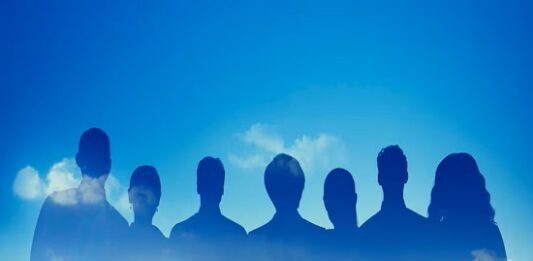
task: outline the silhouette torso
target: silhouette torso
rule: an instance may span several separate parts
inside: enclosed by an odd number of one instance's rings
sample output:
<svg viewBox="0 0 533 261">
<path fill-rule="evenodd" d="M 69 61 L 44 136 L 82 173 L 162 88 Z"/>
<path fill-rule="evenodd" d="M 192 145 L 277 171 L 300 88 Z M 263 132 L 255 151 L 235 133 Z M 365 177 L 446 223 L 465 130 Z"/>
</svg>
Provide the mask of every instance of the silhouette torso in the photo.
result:
<svg viewBox="0 0 533 261">
<path fill-rule="evenodd" d="M 121 246 L 121 242 L 126 234 L 128 225 L 125 219 L 105 200 L 95 203 L 83 202 L 79 189 L 72 189 L 54 193 L 47 198 L 41 210 L 34 235 L 31 257 L 31 261 L 50 260 L 108 260 L 116 257 L 121 252 L 116 250 Z"/>
<path fill-rule="evenodd" d="M 427 253 L 427 248 L 426 243 L 428 238 L 427 235 L 429 226 L 426 218 L 407 208 L 403 201 L 395 204 L 389 204 L 384 202 L 380 211 L 363 224 L 360 229 L 361 237 L 364 241 L 365 254 L 369 259 L 384 260 L 388 259 L 403 260 L 418 260 L 423 255 Z"/>
<path fill-rule="evenodd" d="M 170 238 L 175 249 L 175 255 L 183 260 L 224 260 L 233 259 L 239 256 L 244 241 L 246 237 L 246 232 L 243 227 L 224 216 L 219 212 L 207 213 L 199 212 L 188 219 L 175 225 L 171 233 Z"/>
<path fill-rule="evenodd" d="M 162 260 L 169 258 L 169 251 L 168 240 L 156 226 L 152 225 L 142 225 L 135 222 L 130 225 L 128 232 L 128 249 L 130 254 L 128 260 Z"/>
<path fill-rule="evenodd" d="M 493 222 L 486 222 L 448 221 L 445 220 L 437 225 L 436 231 L 438 236 L 439 250 L 444 260 L 488 260 L 506 260 L 506 253 L 502 237 L 499 229 Z"/>
<path fill-rule="evenodd" d="M 272 219 L 266 224 L 249 233 L 252 246 L 251 253 L 257 257 L 263 258 L 266 260 L 307 260 L 313 257 L 313 248 L 319 244 L 324 237 L 325 233 L 324 229 L 304 219 L 297 213 L 297 212 L 287 215 L 283 215 L 276 213 Z"/>
<path fill-rule="evenodd" d="M 330 259 L 335 260 L 360 260 L 362 257 L 360 243 L 359 228 L 355 228 L 351 230 L 346 230 L 330 229 L 325 231 L 324 242 L 320 247 L 322 251 L 321 256 L 322 260 L 326 260 Z"/>
</svg>

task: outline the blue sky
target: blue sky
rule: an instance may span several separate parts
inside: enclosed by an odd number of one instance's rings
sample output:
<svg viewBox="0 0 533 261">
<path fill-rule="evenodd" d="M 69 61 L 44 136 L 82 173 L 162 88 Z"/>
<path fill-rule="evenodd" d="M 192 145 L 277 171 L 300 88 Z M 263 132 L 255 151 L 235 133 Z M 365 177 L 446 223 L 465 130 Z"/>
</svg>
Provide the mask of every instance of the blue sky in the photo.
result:
<svg viewBox="0 0 533 261">
<path fill-rule="evenodd" d="M 486 179 L 509 256 L 513 260 L 533 260 L 533 250 L 528 246 L 533 240 L 532 214 L 533 186 L 531 158 L 533 52 L 532 3 L 527 1 L 486 2 L 464 1 L 411 2 L 339 1 L 317 2 L 232 1 L 228 3 L 213 1 L 160 1 L 152 3 L 125 1 L 45 1 L 9 0 L 0 4 L 2 27 L 0 74 L 1 169 L 0 184 L 0 252 L 3 260 L 27 260 L 33 230 L 43 197 L 23 198 L 14 189 L 15 178 L 21 169 L 31 166 L 42 178 L 41 190 L 46 186 L 46 176 L 54 165 L 74 157 L 80 134 L 89 127 L 102 127 L 111 137 L 115 201 L 127 216 L 129 208 L 120 199 L 132 171 L 141 164 L 153 164 L 161 174 L 163 194 L 155 222 L 167 236 L 172 225 L 194 213 L 199 205 L 194 185 L 196 164 L 203 156 L 212 155 L 222 158 L 227 173 L 223 212 L 250 230 L 267 221 L 274 212 L 262 184 L 263 164 L 278 150 L 291 152 L 304 162 L 307 182 L 301 205 L 301 214 L 319 225 L 330 227 L 321 199 L 325 174 L 334 167 L 345 167 L 353 173 L 359 195 L 358 210 L 360 224 L 380 208 L 381 194 L 376 175 L 375 158 L 381 148 L 390 144 L 400 144 L 409 159 L 410 180 L 406 188 L 407 205 L 425 215 L 436 166 L 446 154 L 465 150 L 476 158 Z M 67 165 L 61 170 L 78 178 L 75 169 Z"/>
</svg>

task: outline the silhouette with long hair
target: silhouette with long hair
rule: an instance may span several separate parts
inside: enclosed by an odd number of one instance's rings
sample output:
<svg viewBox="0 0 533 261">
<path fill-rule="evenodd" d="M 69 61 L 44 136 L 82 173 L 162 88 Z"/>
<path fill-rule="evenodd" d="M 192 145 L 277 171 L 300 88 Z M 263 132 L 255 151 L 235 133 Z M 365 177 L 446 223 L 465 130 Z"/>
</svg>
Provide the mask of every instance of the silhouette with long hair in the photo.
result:
<svg viewBox="0 0 533 261">
<path fill-rule="evenodd" d="M 357 195 L 355 186 L 355 182 L 350 172 L 341 168 L 336 168 L 327 175 L 324 185 L 324 193 L 323 200 L 329 218 L 334 228 L 326 231 L 326 241 L 324 245 L 326 257 L 336 260 L 353 260 L 359 254 L 358 251 L 359 244 L 358 239 L 358 228 L 356 207 L 357 201 Z"/>
<path fill-rule="evenodd" d="M 427 245 L 426 247 L 428 222 L 425 218 L 406 207 L 403 196 L 404 187 L 408 180 L 407 160 L 402 150 L 398 145 L 389 146 L 381 150 L 377 158 L 378 176 L 378 182 L 383 191 L 383 199 L 381 210 L 362 225 L 360 231 L 365 243 L 365 251 L 368 259 L 375 260 L 420 260 L 427 251 Z"/>
<path fill-rule="evenodd" d="M 297 160 L 286 154 L 278 154 L 266 168 L 264 176 L 264 183 L 268 194 L 275 208 L 276 212 L 273 217 L 269 222 L 253 231 L 249 235 L 251 241 L 252 253 L 254 259 L 260 258 L 268 260 L 308 260 L 312 255 L 311 251 L 316 244 L 324 235 L 324 229 L 302 218 L 298 212 L 300 201 L 304 187 L 305 181 L 304 174 Z"/>
<path fill-rule="evenodd" d="M 129 201 L 132 204 L 134 213 L 134 221 L 130 226 L 128 233 L 127 244 L 128 260 L 160 260 L 169 258 L 168 245 L 167 239 L 157 227 L 153 225 L 153 218 L 158 208 L 161 196 L 161 185 L 159 176 L 155 168 L 151 166 L 141 166 L 136 168 L 131 177 L 128 191 Z"/>
<path fill-rule="evenodd" d="M 431 193 L 431 202 L 428 209 L 429 219 L 432 223 L 436 223 L 439 231 L 438 235 L 441 253 L 446 260 L 506 260 L 506 252 L 500 231 L 494 220 L 495 212 L 490 202 L 490 195 L 486 188 L 485 181 L 474 158 L 466 153 L 449 154 L 442 160 L 436 171 L 435 183 Z"/>
<path fill-rule="evenodd" d="M 222 163 L 220 159 L 211 157 L 205 157 L 199 162 L 197 170 L 197 193 L 199 194 L 201 203 L 199 211 L 188 219 L 175 225 L 171 231 L 170 238 L 177 259 L 186 260 L 232 260 L 241 257 L 243 243 L 246 237 L 246 232 L 244 228 L 235 222 L 222 215 L 220 208 L 220 204 L 224 191 L 225 171 Z"/>
<path fill-rule="evenodd" d="M 52 260 L 107 260 L 118 258 L 117 251 L 127 231 L 128 223 L 109 203 L 106 198 L 104 186 L 111 166 L 110 149 L 110 143 L 107 134 L 100 129 L 92 128 L 83 133 L 80 139 L 76 161 L 82 173 L 82 180 L 78 188 L 56 192 L 48 196 L 41 209 L 34 233 L 31 254 L 31 261 Z"/>
</svg>

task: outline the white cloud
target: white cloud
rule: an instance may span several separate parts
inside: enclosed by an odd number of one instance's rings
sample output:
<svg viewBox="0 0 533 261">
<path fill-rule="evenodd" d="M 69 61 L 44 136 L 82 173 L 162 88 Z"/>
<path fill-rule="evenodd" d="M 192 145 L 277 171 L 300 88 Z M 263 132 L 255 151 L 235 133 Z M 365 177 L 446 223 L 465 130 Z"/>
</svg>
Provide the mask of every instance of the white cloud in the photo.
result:
<svg viewBox="0 0 533 261">
<path fill-rule="evenodd" d="M 493 251 L 486 249 L 478 249 L 480 250 L 475 250 L 471 252 L 473 260 L 474 261 L 503 261 L 503 260 L 497 257 L 494 251 Z M 509 261 L 511 260 L 509 259 L 508 259 Z"/>
<path fill-rule="evenodd" d="M 284 142 L 282 138 L 270 132 L 267 126 L 260 124 L 256 123 L 249 128 L 241 137 L 244 142 L 248 144 L 254 145 L 258 148 L 274 153 L 278 153 L 285 150 Z"/>
<path fill-rule="evenodd" d="M 320 167 L 324 168 L 327 167 L 331 168 L 333 164 L 337 163 L 343 160 L 344 154 L 344 146 L 337 137 L 326 134 L 321 134 L 314 138 L 305 135 L 295 140 L 292 146 L 287 149 L 286 152 L 298 159 L 301 165 L 309 168 Z"/>
<path fill-rule="evenodd" d="M 82 175 L 79 172 L 78 168 L 74 160 L 66 158 L 59 162 L 53 164 L 48 173 L 46 177 L 46 182 L 43 183 L 44 187 L 44 191 L 46 195 L 48 195 L 56 191 L 64 190 L 69 188 L 73 188 L 79 185 L 80 181 L 78 177 Z"/>
<path fill-rule="evenodd" d="M 42 178 L 37 170 L 31 166 L 27 166 L 18 171 L 13 184 L 13 192 L 22 199 L 27 200 L 42 200 L 49 195 L 53 194 L 53 200 L 61 204 L 76 204 L 80 200 L 84 202 L 96 202 L 102 199 L 101 187 L 97 184 L 104 181 L 99 179 L 87 180 L 84 184 L 80 186 L 81 180 L 81 174 L 76 164 L 74 159 L 66 158 L 53 164 L 44 178 Z M 127 190 L 114 175 L 109 175 L 105 184 L 106 196 L 109 202 L 116 207 L 119 212 L 129 220 L 131 220 L 132 214 L 129 205 Z M 66 190 L 79 187 L 81 197 L 72 191 L 61 193 L 54 193 L 53 192 Z"/>
<path fill-rule="evenodd" d="M 73 159 L 63 159 L 63 160 L 52 165 L 52 166 L 47 174 L 45 179 L 42 179 L 36 169 L 29 165 L 20 170 L 17 174 L 13 186 L 13 190 L 16 195 L 24 199 L 32 200 L 35 199 L 41 199 L 49 195 L 53 192 L 75 187 L 80 183 L 80 179 L 75 177 L 78 171 Z"/>
<path fill-rule="evenodd" d="M 26 167 L 22 169 L 18 172 L 14 181 L 13 188 L 15 194 L 24 199 L 30 199 L 28 200 L 39 198 L 43 196 L 44 194 L 42 181 L 39 176 L 38 172 L 34 168 L 30 166 L 26 166 Z"/>
<path fill-rule="evenodd" d="M 254 146 L 255 151 L 246 156 L 239 156 L 233 153 L 229 155 L 229 161 L 235 165 L 243 169 L 264 168 L 269 163 L 273 156 L 279 153 L 286 153 L 296 158 L 300 163 L 305 172 L 313 172 L 319 169 L 334 168 L 333 164 L 338 164 L 344 160 L 345 149 L 340 139 L 330 134 L 322 133 L 315 136 L 303 135 L 297 138 L 287 146 L 283 138 L 272 131 L 265 125 L 258 123 L 252 125 L 248 130 L 239 135 L 240 140 L 245 144 Z"/>
<path fill-rule="evenodd" d="M 132 221 L 133 218 L 132 211 L 130 208 L 129 198 L 128 196 L 127 187 L 123 186 L 117 178 L 113 175 L 109 175 L 109 177 L 106 183 L 106 194 L 109 201 L 127 220 Z"/>
<path fill-rule="evenodd" d="M 253 154 L 248 156 L 242 157 L 237 156 L 233 154 L 229 154 L 229 161 L 243 169 L 251 169 L 263 166 L 267 166 L 265 165 L 268 164 L 268 158 L 264 155 L 257 154 Z"/>
</svg>

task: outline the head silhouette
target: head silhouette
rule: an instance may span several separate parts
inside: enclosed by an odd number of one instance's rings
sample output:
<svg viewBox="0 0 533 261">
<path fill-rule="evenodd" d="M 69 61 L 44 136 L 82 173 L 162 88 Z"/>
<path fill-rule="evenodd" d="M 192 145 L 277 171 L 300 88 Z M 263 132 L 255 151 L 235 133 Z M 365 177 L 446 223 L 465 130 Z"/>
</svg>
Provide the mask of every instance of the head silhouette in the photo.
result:
<svg viewBox="0 0 533 261">
<path fill-rule="evenodd" d="M 431 195 L 431 202 L 428 209 L 429 219 L 437 221 L 442 221 L 448 219 L 458 219 L 476 221 L 476 222 L 483 221 L 494 222 L 494 217 L 495 213 L 490 203 L 490 195 L 485 186 L 485 180 L 481 173 L 475 160 L 472 156 L 466 153 L 458 153 L 449 155 L 442 160 L 436 171 L 435 183 Z"/>
<path fill-rule="evenodd" d="M 197 191 L 200 196 L 203 203 L 220 203 L 222 195 L 224 194 L 224 190 L 225 172 L 224 167 L 220 159 L 211 157 L 204 157 L 199 163 L 197 169 Z"/>
<path fill-rule="evenodd" d="M 295 210 L 299 207 L 299 203 L 303 192 L 305 180 L 304 174 L 297 160 L 294 158 L 286 154 L 278 154 L 269 164 L 266 168 L 264 176 L 264 181 L 267 192 L 277 211 L 279 212 Z"/>
<path fill-rule="evenodd" d="M 136 168 L 132 175 L 131 174 L 129 189 L 128 188 L 129 201 L 133 206 L 134 213 L 137 221 L 141 219 L 151 221 L 159 205 L 161 194 L 161 185 L 159 176 L 155 168 L 151 166 L 141 166 Z"/>
<path fill-rule="evenodd" d="M 328 216 L 335 229 L 353 228 L 357 227 L 356 207 L 357 199 L 357 195 L 355 189 L 355 183 L 353 177 L 347 170 L 340 168 L 336 168 L 327 175 L 324 185 L 324 194 L 323 198 L 326 210 L 327 210 Z"/>
<path fill-rule="evenodd" d="M 76 160 L 77 164 L 80 168 L 83 175 L 93 178 L 99 178 L 102 176 L 107 175 L 110 171 L 111 164 L 110 151 L 110 142 L 108 136 L 103 130 L 96 128 L 91 128 L 83 133 L 80 139 L 78 151 L 76 155 Z"/>
<path fill-rule="evenodd" d="M 378 155 L 377 159 L 378 175 L 378 183 L 382 186 L 384 190 L 390 188 L 402 188 L 408 180 L 407 161 L 405 156 L 401 148 L 397 145 L 392 145 L 382 149 Z"/>
</svg>

